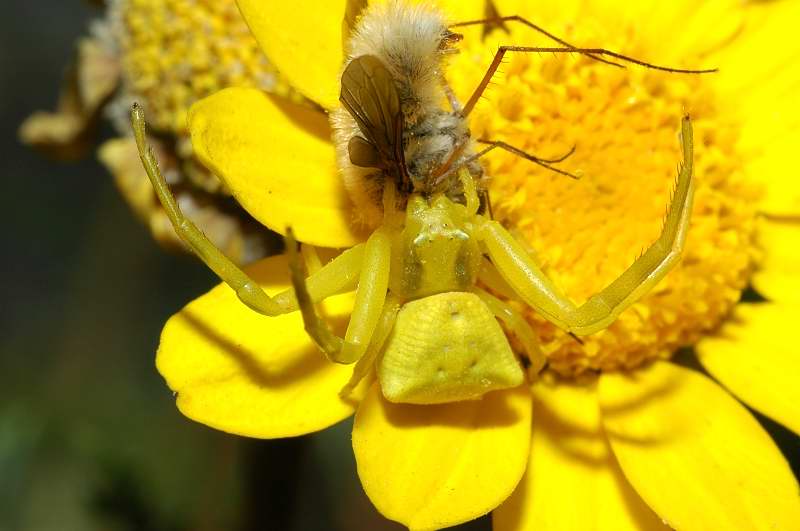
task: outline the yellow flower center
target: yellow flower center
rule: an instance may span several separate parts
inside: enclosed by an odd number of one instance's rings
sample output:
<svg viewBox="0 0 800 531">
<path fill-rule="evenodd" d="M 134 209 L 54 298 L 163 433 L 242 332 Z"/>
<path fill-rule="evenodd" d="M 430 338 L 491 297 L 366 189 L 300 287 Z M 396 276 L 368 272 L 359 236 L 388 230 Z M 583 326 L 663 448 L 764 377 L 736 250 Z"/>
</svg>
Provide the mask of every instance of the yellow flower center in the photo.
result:
<svg viewBox="0 0 800 531">
<path fill-rule="evenodd" d="M 556 167 L 582 175 L 577 181 L 535 165 L 514 155 L 496 152 L 484 159 L 495 217 L 530 246 L 547 273 L 578 304 L 616 279 L 658 236 L 677 173 L 680 156 L 678 133 L 681 116 L 688 111 L 693 119 L 696 192 L 690 231 L 681 263 L 653 291 L 627 311 L 605 331 L 583 338 L 583 345 L 527 309 L 527 316 L 537 329 L 552 370 L 564 376 L 576 376 L 586 371 L 632 368 L 651 358 L 668 358 L 677 348 L 694 343 L 703 333 L 715 327 L 738 300 L 758 255 L 754 243 L 756 189 L 743 180 L 741 155 L 736 148 L 738 128 L 718 105 L 706 75 L 671 74 L 637 67 L 616 68 L 579 55 L 510 54 L 500 74 L 472 114 L 470 122 L 474 138 L 502 140 L 545 159 L 559 157 L 575 146 L 575 153 Z M 459 95 L 469 95 L 500 43 L 514 43 L 514 37 L 501 33 L 497 42 L 480 43 L 475 38 L 448 67 L 448 78 Z M 605 42 L 600 38 L 584 39 L 568 29 L 549 28 L 579 46 L 581 42 Z M 639 58 L 648 58 L 645 50 L 634 51 L 623 42 L 610 42 L 606 45 Z"/>
<path fill-rule="evenodd" d="M 120 44 L 127 90 L 140 99 L 148 113 L 148 120 L 158 129 L 182 135 L 186 130 L 186 116 L 190 105 L 197 100 L 229 86 L 254 86 L 275 94 L 298 97 L 280 77 L 261 51 L 240 14 L 234 0 L 118 0 L 111 5 L 112 20 L 119 25 L 115 32 L 122 36 Z"/>
</svg>

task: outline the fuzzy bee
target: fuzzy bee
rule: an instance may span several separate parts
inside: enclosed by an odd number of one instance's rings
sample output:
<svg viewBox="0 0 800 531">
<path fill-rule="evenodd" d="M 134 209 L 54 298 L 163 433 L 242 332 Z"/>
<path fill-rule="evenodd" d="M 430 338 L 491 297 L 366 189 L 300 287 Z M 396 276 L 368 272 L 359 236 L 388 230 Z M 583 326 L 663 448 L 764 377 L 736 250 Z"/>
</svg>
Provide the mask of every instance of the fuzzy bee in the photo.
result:
<svg viewBox="0 0 800 531">
<path fill-rule="evenodd" d="M 692 201 L 692 131 L 688 115 L 682 122 L 683 164 L 659 240 L 607 287 L 578 307 L 560 291 L 508 231 L 488 213 L 481 155 L 500 147 L 561 173 L 552 163 L 495 140 L 478 152 L 466 119 L 507 52 L 551 51 L 557 53 L 582 53 L 603 62 L 626 61 L 668 71 L 696 72 L 659 67 L 603 49 L 577 48 L 518 17 L 509 17 L 551 37 L 562 46 L 550 48 L 500 47 L 487 72 L 463 107 L 450 92 L 445 75 L 446 56 L 456 51 L 460 37 L 442 14 L 428 5 L 393 1 L 369 6 L 356 21 L 341 77 L 341 107 L 331 114 L 339 166 L 348 192 L 363 222 L 374 229 L 367 241 L 348 250 L 306 278 L 290 229 L 287 234 L 292 289 L 271 298 L 229 261 L 181 214 L 146 144 L 142 109 L 133 108 L 132 120 L 143 163 L 178 233 L 251 309 L 269 317 L 300 310 L 308 333 L 332 362 L 356 363 L 349 389 L 374 368 L 386 399 L 396 402 L 427 404 L 479 398 L 488 391 L 516 386 L 525 380 L 520 355 L 534 375 L 546 364 L 531 326 L 508 304 L 482 288 L 479 284 L 510 292 L 552 323 L 575 335 L 590 334 L 608 326 L 624 310 L 653 287 L 678 260 L 687 233 Z M 315 303 L 348 290 L 356 292 L 354 308 L 344 338 L 334 334 L 316 311 Z M 515 336 L 524 350 L 514 354 L 500 322 Z M 486 23 L 486 19 L 459 25 Z"/>
<path fill-rule="evenodd" d="M 349 55 L 341 77 L 341 107 L 331 113 L 338 163 L 348 192 L 367 226 L 375 226 L 382 216 L 382 190 L 388 179 L 399 192 L 397 198 L 401 202 L 412 193 L 432 194 L 439 191 L 454 199 L 462 194 L 455 172 L 445 173 L 452 168 L 467 167 L 476 182 L 480 182 L 483 173 L 474 156 L 474 147 L 465 118 L 460 113 L 461 109 L 450 92 L 451 110 L 440 108 L 446 95 L 444 65 L 447 55 L 453 52 L 462 35 L 449 31 L 441 12 L 423 6 L 389 2 L 368 10 L 359 20 L 348 46 Z"/>
<path fill-rule="evenodd" d="M 484 172 L 477 159 L 495 148 L 505 149 L 558 173 L 576 177 L 551 165 L 564 159 L 547 160 L 522 151 L 501 141 L 486 142 L 490 146 L 477 153 L 466 120 L 507 52 L 524 52 L 583 53 L 597 60 L 620 66 L 604 56 L 671 72 L 697 73 L 708 72 L 661 67 L 606 50 L 577 48 L 524 19 L 514 16 L 464 22 L 448 26 L 445 15 L 428 4 L 391 1 L 370 6 L 358 20 L 346 48 L 348 53 L 341 77 L 340 107 L 331 112 L 338 163 L 346 188 L 366 226 L 377 226 L 382 216 L 381 200 L 384 183 L 389 179 L 398 191 L 399 207 L 410 193 L 432 194 L 440 192 L 455 200 L 464 200 L 457 172 L 458 168 L 467 168 L 482 197 L 484 192 Z M 504 46 L 499 49 L 485 76 L 463 107 L 448 86 L 445 71 L 448 56 L 458 52 L 457 47 L 463 36 L 451 30 L 455 27 L 505 21 L 520 21 L 564 46 L 557 48 L 540 48 Z M 441 102 L 449 101 L 450 109 L 443 109 Z"/>
</svg>

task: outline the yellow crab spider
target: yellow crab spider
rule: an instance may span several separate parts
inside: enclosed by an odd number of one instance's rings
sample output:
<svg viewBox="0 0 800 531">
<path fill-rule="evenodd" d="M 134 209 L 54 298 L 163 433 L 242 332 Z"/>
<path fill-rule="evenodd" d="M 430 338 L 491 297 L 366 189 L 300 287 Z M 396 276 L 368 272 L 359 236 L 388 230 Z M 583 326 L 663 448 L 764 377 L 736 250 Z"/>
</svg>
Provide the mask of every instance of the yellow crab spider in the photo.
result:
<svg viewBox="0 0 800 531">
<path fill-rule="evenodd" d="M 499 222 L 479 213 L 479 201 L 473 179 L 466 170 L 459 173 L 465 196 L 462 204 L 440 194 L 410 193 L 405 212 L 395 210 L 394 186 L 384 186 L 384 221 L 365 242 L 347 250 L 306 278 L 290 229 L 286 235 L 293 288 L 271 297 L 227 258 L 181 213 L 146 142 L 144 116 L 140 106 L 132 107 L 133 130 L 144 167 L 177 233 L 244 303 L 257 312 L 270 317 L 300 309 L 308 334 L 334 363 L 357 363 L 349 388 L 375 366 L 383 395 L 392 402 L 427 404 L 478 398 L 488 391 L 520 385 L 525 377 L 498 320 L 518 339 L 535 375 L 545 363 L 530 325 L 507 304 L 476 285 L 480 277 L 489 287 L 501 281 L 521 300 L 561 329 L 583 336 L 607 327 L 622 311 L 655 286 L 678 260 L 686 238 L 692 203 L 692 130 L 689 116 L 684 117 L 681 130 L 683 163 L 660 237 L 612 283 L 578 307 L 559 291 L 522 247 Z M 355 290 L 355 306 L 343 339 L 333 334 L 316 312 L 314 305 L 332 295 Z"/>
</svg>

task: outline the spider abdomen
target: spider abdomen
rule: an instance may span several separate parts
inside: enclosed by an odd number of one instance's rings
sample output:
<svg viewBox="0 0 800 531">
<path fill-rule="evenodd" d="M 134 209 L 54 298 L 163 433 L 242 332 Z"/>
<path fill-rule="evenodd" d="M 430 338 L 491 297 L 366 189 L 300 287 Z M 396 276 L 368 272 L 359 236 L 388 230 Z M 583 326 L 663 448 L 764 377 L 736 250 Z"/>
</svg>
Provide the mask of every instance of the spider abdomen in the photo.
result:
<svg viewBox="0 0 800 531">
<path fill-rule="evenodd" d="M 378 368 L 378 373 L 384 397 L 393 402 L 427 404 L 476 399 L 489 391 L 517 386 L 523 382 L 523 372 L 511 349 L 504 333 L 494 316 L 476 294 L 467 292 L 447 292 L 408 302 L 401 308 Z"/>
</svg>

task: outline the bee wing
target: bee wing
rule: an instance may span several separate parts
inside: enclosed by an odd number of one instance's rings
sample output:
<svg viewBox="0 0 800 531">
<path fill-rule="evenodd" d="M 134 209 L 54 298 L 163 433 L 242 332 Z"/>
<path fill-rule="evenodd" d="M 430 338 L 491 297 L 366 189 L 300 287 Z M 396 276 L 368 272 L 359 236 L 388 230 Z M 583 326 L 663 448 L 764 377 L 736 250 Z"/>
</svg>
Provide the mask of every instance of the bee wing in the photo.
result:
<svg viewBox="0 0 800 531">
<path fill-rule="evenodd" d="M 379 161 L 385 166 L 399 168 L 405 173 L 405 165 L 402 146 L 403 118 L 398 93 L 390 72 L 377 57 L 370 55 L 363 55 L 352 60 L 342 73 L 340 100 L 343 105 L 356 121 L 367 143 L 371 145 L 377 153 Z M 358 150 L 363 152 L 366 148 L 362 143 Z"/>
</svg>

